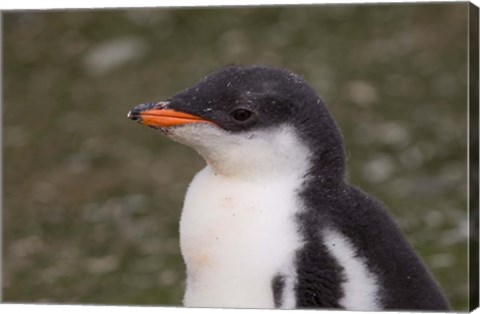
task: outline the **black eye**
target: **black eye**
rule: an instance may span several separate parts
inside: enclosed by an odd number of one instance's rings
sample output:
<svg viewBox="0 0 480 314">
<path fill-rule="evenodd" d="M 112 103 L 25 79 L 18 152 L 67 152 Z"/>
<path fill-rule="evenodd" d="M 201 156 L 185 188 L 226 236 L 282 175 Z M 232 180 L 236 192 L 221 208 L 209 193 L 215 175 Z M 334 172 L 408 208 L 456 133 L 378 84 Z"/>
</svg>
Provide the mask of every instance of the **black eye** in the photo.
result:
<svg viewBox="0 0 480 314">
<path fill-rule="evenodd" d="M 245 121 L 249 119 L 252 116 L 252 112 L 246 109 L 235 109 L 231 114 L 231 115 L 235 120 L 240 121 Z"/>
</svg>

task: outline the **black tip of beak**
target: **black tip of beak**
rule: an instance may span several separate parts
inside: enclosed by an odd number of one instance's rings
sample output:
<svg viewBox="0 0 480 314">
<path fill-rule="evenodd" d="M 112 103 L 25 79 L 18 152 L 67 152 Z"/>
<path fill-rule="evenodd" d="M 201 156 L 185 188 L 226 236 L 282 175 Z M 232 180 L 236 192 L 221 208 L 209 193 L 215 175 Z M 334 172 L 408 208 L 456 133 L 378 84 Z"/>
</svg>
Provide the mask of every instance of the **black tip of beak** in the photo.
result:
<svg viewBox="0 0 480 314">
<path fill-rule="evenodd" d="M 151 102 L 152 103 L 146 103 L 135 106 L 132 110 L 128 112 L 127 117 L 128 118 L 134 121 L 139 121 L 141 112 L 149 110 L 156 109 L 166 108 L 168 104 L 168 100 L 164 102 L 159 102 L 155 103 Z"/>
<path fill-rule="evenodd" d="M 156 103 L 146 103 L 135 106 L 131 111 L 128 112 L 127 117 L 128 118 L 134 121 L 139 121 L 141 112 L 148 110 L 154 109 L 156 107 Z"/>
<path fill-rule="evenodd" d="M 139 112 L 137 112 L 133 110 L 132 110 L 128 112 L 127 117 L 128 118 L 133 120 L 134 121 L 138 121 L 140 118 Z"/>
</svg>

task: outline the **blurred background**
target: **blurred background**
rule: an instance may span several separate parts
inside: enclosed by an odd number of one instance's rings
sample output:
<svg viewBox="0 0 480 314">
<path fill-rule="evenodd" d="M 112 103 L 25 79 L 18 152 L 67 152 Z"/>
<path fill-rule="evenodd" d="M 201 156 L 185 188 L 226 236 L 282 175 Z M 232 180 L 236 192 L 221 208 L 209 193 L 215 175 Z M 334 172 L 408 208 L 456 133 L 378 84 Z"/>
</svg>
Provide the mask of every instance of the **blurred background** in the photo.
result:
<svg viewBox="0 0 480 314">
<path fill-rule="evenodd" d="M 317 90 L 332 112 L 343 132 L 347 151 L 348 181 L 382 200 L 439 282 L 455 310 L 467 310 L 467 166 L 466 162 L 467 106 L 467 2 L 427 4 L 333 5 L 269 7 L 55 11 L 10 12 L 3 15 L 3 92 L 3 300 L 7 302 L 161 305 L 180 306 L 183 294 L 185 274 L 178 243 L 178 225 L 184 193 L 194 174 L 204 166 L 203 160 L 191 149 L 170 141 L 154 131 L 128 120 L 125 115 L 135 104 L 166 99 L 226 64 L 267 64 L 286 67 L 299 73 Z"/>
</svg>

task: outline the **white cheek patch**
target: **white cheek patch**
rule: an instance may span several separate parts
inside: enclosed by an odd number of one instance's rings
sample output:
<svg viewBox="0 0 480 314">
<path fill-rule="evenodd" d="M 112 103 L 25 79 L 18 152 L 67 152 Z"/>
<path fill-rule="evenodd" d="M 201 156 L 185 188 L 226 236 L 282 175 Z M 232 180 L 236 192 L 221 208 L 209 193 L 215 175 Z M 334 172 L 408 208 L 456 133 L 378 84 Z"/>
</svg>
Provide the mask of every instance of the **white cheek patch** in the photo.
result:
<svg viewBox="0 0 480 314">
<path fill-rule="evenodd" d="M 338 232 L 330 229 L 325 231 L 323 235 L 326 247 L 330 253 L 344 269 L 345 282 L 342 285 L 344 295 L 338 303 L 348 310 L 364 310 L 371 311 L 380 310 L 381 308 L 377 299 L 378 291 L 378 287 L 377 280 L 373 274 L 369 271 L 364 260 L 356 255 L 356 250 L 349 240 Z"/>
<path fill-rule="evenodd" d="M 310 152 L 298 137 L 293 127 L 286 125 L 264 130 L 256 130 L 248 132 L 231 133 L 210 124 L 195 123 L 173 128 L 169 131 L 169 137 L 195 149 L 218 174 L 234 177 L 243 177 L 247 179 L 260 176 L 272 178 L 272 176 L 296 174 L 301 171 L 306 171 L 310 158 Z"/>
<path fill-rule="evenodd" d="M 168 136 L 172 139 L 185 145 L 193 147 L 213 145 L 223 137 L 228 136 L 228 132 L 216 126 L 209 123 L 191 123 L 168 128 Z"/>
</svg>

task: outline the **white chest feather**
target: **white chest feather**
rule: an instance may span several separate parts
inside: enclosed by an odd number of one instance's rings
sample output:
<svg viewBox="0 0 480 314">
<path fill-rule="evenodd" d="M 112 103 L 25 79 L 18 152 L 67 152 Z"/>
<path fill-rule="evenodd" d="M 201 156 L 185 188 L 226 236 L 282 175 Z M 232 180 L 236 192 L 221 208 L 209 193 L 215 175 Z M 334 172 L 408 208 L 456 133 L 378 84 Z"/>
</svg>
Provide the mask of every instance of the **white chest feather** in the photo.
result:
<svg viewBox="0 0 480 314">
<path fill-rule="evenodd" d="M 184 300 L 185 306 L 208 307 L 236 307 L 273 308 L 272 278 L 280 272 L 286 277 L 287 283 L 293 283 L 294 279 L 293 259 L 295 251 L 300 247 L 301 241 L 296 229 L 294 216 L 299 209 L 295 192 L 297 181 L 287 177 L 280 177 L 275 180 L 266 180 L 248 181 L 224 177 L 216 174 L 208 167 L 197 174 L 190 187 L 186 197 L 180 225 L 181 249 L 187 268 L 187 289 Z M 294 307 L 293 301 L 283 305 Z"/>
</svg>

